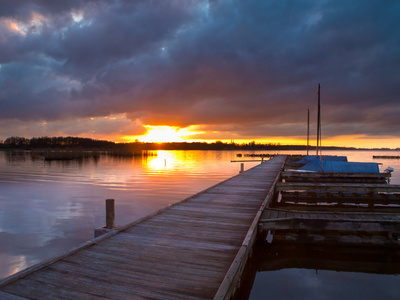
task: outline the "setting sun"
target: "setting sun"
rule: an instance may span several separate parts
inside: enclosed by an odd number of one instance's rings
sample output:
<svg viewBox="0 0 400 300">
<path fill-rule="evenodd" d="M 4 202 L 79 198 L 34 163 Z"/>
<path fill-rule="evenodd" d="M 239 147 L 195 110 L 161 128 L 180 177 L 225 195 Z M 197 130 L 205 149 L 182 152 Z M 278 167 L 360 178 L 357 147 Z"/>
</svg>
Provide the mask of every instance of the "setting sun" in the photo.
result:
<svg viewBox="0 0 400 300">
<path fill-rule="evenodd" d="M 187 140 L 183 137 L 187 137 L 198 133 L 185 128 L 181 128 L 173 126 L 159 126 L 143 125 L 148 130 L 146 134 L 141 136 L 131 136 L 128 138 L 132 140 L 137 139 L 143 142 L 153 142 L 157 143 L 174 142 L 183 142 Z"/>
</svg>

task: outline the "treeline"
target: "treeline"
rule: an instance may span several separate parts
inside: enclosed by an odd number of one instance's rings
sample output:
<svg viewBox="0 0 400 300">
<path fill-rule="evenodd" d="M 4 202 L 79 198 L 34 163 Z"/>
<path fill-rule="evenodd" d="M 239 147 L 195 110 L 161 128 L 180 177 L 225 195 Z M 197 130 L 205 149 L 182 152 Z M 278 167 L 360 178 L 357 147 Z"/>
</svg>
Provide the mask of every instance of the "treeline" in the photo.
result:
<svg viewBox="0 0 400 300">
<path fill-rule="evenodd" d="M 33 149 L 54 148 L 75 149 L 73 148 L 86 149 L 95 149 L 99 150 L 118 149 L 147 150 L 234 150 L 238 149 L 249 150 L 262 150 L 275 149 L 280 144 L 259 144 L 254 141 L 242 144 L 232 143 L 226 143 L 219 141 L 213 143 L 199 142 L 195 142 L 189 143 L 185 142 L 153 143 L 141 142 L 137 140 L 131 143 L 115 143 L 110 141 L 90 139 L 91 138 L 69 137 L 36 137 L 29 139 L 22 137 L 14 136 L 6 139 L 1 146 L 4 148 L 19 149 Z"/>
<path fill-rule="evenodd" d="M 219 141 L 213 143 L 199 142 L 194 142 L 190 143 L 186 142 L 154 143 L 141 142 L 137 140 L 131 143 L 117 143 L 109 141 L 77 137 L 36 137 L 29 139 L 22 137 L 17 137 L 13 136 L 8 138 L 2 143 L 0 143 L 0 147 L 4 149 L 35 149 L 50 148 L 73 149 L 104 150 L 131 150 L 135 151 L 146 150 L 268 150 L 272 151 L 283 150 L 306 150 L 308 146 L 302 145 L 283 145 L 271 143 L 264 144 L 253 142 L 239 144 L 234 142 L 226 143 Z M 348 147 L 336 147 L 321 147 L 325 150 L 355 150 L 358 148 Z M 315 150 L 315 147 L 311 146 L 310 151 Z M 386 148 L 376 150 L 391 150 Z M 361 151 L 366 149 L 357 149 Z"/>
<path fill-rule="evenodd" d="M 29 139 L 22 137 L 9 137 L 3 143 L 5 147 L 12 148 L 23 148 L 27 149 L 32 148 L 100 148 L 98 149 L 113 147 L 116 143 L 102 140 L 96 140 L 88 138 L 72 137 L 36 137 Z"/>
</svg>

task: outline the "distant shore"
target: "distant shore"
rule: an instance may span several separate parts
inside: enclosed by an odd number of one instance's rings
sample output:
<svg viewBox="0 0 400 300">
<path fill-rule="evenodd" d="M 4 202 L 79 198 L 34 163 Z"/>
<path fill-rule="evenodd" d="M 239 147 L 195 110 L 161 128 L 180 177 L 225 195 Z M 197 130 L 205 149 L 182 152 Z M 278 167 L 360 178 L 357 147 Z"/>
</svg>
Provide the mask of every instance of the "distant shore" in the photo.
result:
<svg viewBox="0 0 400 300">
<path fill-rule="evenodd" d="M 28 139 L 21 137 L 10 137 L 0 144 L 0 150 L 37 150 L 42 151 L 50 149 L 60 149 L 71 151 L 75 150 L 84 151 L 128 151 L 157 150 L 254 150 L 277 151 L 302 151 L 307 150 L 307 145 L 284 145 L 271 143 L 265 144 L 253 142 L 239 144 L 234 142 L 228 143 L 217 141 L 212 143 L 202 142 L 180 142 L 158 143 L 153 143 L 136 141 L 131 143 L 117 143 L 109 141 L 89 139 L 90 138 L 70 137 L 44 137 Z M 321 150 L 345 150 L 350 151 L 354 150 L 383 151 L 399 151 L 400 148 L 393 149 L 387 148 L 360 148 L 350 147 L 328 146 L 322 146 Z M 309 151 L 315 151 L 316 146 L 309 146 Z"/>
</svg>

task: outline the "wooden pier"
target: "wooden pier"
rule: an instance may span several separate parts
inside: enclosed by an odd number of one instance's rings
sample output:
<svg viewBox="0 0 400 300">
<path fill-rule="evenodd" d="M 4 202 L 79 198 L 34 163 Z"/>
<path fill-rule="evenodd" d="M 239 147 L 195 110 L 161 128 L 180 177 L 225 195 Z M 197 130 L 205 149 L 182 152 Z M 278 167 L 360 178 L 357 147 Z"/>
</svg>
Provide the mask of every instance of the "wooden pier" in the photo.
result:
<svg viewBox="0 0 400 300">
<path fill-rule="evenodd" d="M 154 213 L 149 216 L 103 235 L 61 256 L 47 261 L 11 276 L 0 282 L 0 299 L 6 299 L 230 299 L 238 286 L 242 272 L 251 253 L 256 239 L 259 219 L 273 194 L 273 189 L 283 166 L 285 156 L 276 156 L 270 160 L 183 201 Z"/>
</svg>

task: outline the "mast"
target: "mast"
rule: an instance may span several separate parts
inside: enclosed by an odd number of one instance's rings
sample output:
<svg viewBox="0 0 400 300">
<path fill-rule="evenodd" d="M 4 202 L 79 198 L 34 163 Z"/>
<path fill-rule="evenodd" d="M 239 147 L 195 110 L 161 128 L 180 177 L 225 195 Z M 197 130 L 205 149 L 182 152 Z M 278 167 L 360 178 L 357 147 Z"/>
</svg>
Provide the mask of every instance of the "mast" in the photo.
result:
<svg viewBox="0 0 400 300">
<path fill-rule="evenodd" d="M 317 125 L 317 142 L 316 153 L 316 157 L 318 157 L 318 152 L 320 149 L 319 150 L 320 140 L 320 108 L 320 84 L 318 84 L 318 108 Z"/>
<path fill-rule="evenodd" d="M 309 110 L 309 106 L 307 109 L 308 114 L 307 112 L 307 157 L 309 154 L 309 125 L 310 119 Z"/>
<path fill-rule="evenodd" d="M 320 119 L 320 123 L 319 128 L 320 126 L 319 133 L 319 147 L 320 161 L 322 161 L 322 132 L 321 117 Z"/>
</svg>

